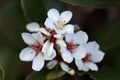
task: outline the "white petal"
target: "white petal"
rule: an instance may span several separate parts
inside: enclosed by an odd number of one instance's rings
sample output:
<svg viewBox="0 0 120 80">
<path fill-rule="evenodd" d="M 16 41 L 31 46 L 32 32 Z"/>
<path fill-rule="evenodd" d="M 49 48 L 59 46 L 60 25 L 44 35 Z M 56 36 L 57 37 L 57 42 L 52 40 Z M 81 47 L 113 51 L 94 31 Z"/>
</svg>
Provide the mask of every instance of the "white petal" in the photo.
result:
<svg viewBox="0 0 120 80">
<path fill-rule="evenodd" d="M 54 21 L 58 21 L 60 15 L 57 9 L 52 8 L 52 9 L 49 10 L 47 14 L 49 18 L 53 19 Z"/>
<path fill-rule="evenodd" d="M 62 58 L 65 62 L 70 63 L 74 60 L 73 59 L 71 52 L 69 52 L 66 48 L 62 48 L 60 49 Z"/>
<path fill-rule="evenodd" d="M 36 41 L 32 35 L 28 33 L 23 33 L 21 34 L 23 39 L 26 44 L 30 45 L 34 45 L 36 42 Z"/>
<path fill-rule="evenodd" d="M 83 71 L 88 72 L 89 70 L 89 69 L 85 64 L 82 69 Z"/>
<path fill-rule="evenodd" d="M 44 56 L 45 60 L 51 60 L 55 58 L 56 56 L 56 52 L 53 48 L 52 54 L 51 52 L 51 55 L 47 56 L 46 55 Z"/>
<path fill-rule="evenodd" d="M 44 28 L 40 28 L 41 33 L 46 34 L 44 35 L 50 36 L 51 34 Z"/>
<path fill-rule="evenodd" d="M 97 42 L 93 41 L 94 42 L 88 42 L 87 46 L 88 52 L 93 52 L 98 50 L 99 48 L 99 44 Z"/>
<path fill-rule="evenodd" d="M 47 54 L 48 56 L 52 54 L 54 49 L 53 48 L 54 44 L 52 43 L 51 42 L 47 51 Z"/>
<path fill-rule="evenodd" d="M 66 42 L 72 42 L 72 39 L 74 34 L 65 34 L 65 38 Z"/>
<path fill-rule="evenodd" d="M 61 47 L 66 47 L 66 44 L 64 40 L 60 39 L 59 39 L 55 42 Z"/>
<path fill-rule="evenodd" d="M 41 33 L 33 33 L 32 36 L 42 45 L 43 45 L 43 41 L 44 39 Z"/>
<path fill-rule="evenodd" d="M 41 53 L 37 53 L 39 54 L 33 59 L 32 68 L 33 70 L 38 71 L 39 71 L 43 68 L 44 64 L 44 59 Z"/>
<path fill-rule="evenodd" d="M 69 24 L 65 26 L 64 27 L 65 32 L 70 34 L 73 33 L 74 33 L 74 26 L 70 24 Z"/>
<path fill-rule="evenodd" d="M 103 53 L 103 52 L 99 50 L 100 51 L 95 51 L 95 52 L 91 54 L 91 60 L 94 62 L 99 62 L 103 60 L 105 53 Z"/>
<path fill-rule="evenodd" d="M 61 35 L 65 33 L 66 33 L 65 29 L 61 30 L 55 28 L 55 32 L 59 35 Z"/>
<path fill-rule="evenodd" d="M 82 70 L 83 66 L 83 63 L 81 59 L 75 59 L 75 63 L 78 69 L 78 70 Z"/>
<path fill-rule="evenodd" d="M 85 47 L 81 45 L 82 46 L 77 47 L 73 53 L 73 57 L 77 59 L 81 59 L 85 57 L 86 55 L 86 53 L 87 51 Z"/>
<path fill-rule="evenodd" d="M 85 32 L 81 31 L 80 31 L 76 33 L 75 34 L 73 40 L 74 45 L 75 44 L 79 44 L 86 43 L 88 40 L 88 36 Z"/>
<path fill-rule="evenodd" d="M 46 41 L 43 46 L 42 51 L 45 55 L 48 50 L 50 43 L 49 45 L 49 41 Z"/>
<path fill-rule="evenodd" d="M 54 37 L 58 39 L 63 39 L 63 36 L 60 34 L 55 34 Z"/>
<path fill-rule="evenodd" d="M 52 60 L 56 55 L 56 53 L 53 47 L 53 43 L 49 43 L 49 41 L 46 41 L 42 49 L 43 55 L 46 61 L 47 60 Z"/>
<path fill-rule="evenodd" d="M 28 47 L 26 48 L 25 48 L 21 51 L 19 56 L 20 60 L 25 61 L 32 61 L 36 54 L 36 53 L 32 48 Z"/>
<path fill-rule="evenodd" d="M 63 62 L 62 63 L 61 61 L 60 66 L 62 69 L 63 70 L 67 72 L 69 72 L 70 69 L 68 65 Z"/>
<path fill-rule="evenodd" d="M 50 61 L 47 65 L 48 70 L 49 69 L 53 69 L 57 64 L 58 62 L 56 60 L 52 60 L 54 61 Z"/>
<path fill-rule="evenodd" d="M 55 26 L 53 21 L 49 18 L 47 18 L 44 24 L 45 24 L 46 27 L 52 30 L 54 30 Z"/>
<path fill-rule="evenodd" d="M 90 69 L 94 71 L 98 71 L 98 68 L 96 64 L 91 62 L 87 62 L 86 64 L 85 62 L 85 66 L 86 66 Z"/>
<path fill-rule="evenodd" d="M 26 29 L 27 27 L 27 31 L 28 30 L 31 32 L 35 32 L 39 31 L 40 27 L 38 23 L 34 22 L 27 24 Z"/>
<path fill-rule="evenodd" d="M 72 16 L 72 12 L 70 11 L 65 11 L 61 13 L 60 18 L 64 23 L 65 24 L 69 22 L 71 20 Z"/>
</svg>

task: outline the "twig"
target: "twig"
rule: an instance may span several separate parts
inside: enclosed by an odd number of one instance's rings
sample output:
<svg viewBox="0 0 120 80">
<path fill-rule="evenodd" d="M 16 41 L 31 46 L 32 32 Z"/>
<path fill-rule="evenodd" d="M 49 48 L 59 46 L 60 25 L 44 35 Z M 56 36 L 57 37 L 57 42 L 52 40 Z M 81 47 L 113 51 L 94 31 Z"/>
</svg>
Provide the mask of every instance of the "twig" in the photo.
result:
<svg viewBox="0 0 120 80">
<path fill-rule="evenodd" d="M 0 69 L 2 73 L 2 80 L 5 80 L 5 72 L 2 66 L 0 64 Z"/>
</svg>

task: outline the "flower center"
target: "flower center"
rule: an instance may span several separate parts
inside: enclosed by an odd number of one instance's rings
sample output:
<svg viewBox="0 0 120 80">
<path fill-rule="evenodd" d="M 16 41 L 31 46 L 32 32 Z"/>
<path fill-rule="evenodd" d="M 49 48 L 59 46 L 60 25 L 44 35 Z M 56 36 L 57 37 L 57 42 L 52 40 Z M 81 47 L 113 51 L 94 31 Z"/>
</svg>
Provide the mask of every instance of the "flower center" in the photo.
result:
<svg viewBox="0 0 120 80">
<path fill-rule="evenodd" d="M 57 29 L 62 30 L 63 30 L 63 26 L 65 25 L 63 21 L 60 19 L 59 19 L 55 25 Z"/>
<path fill-rule="evenodd" d="M 42 49 L 43 46 L 38 43 L 35 45 L 30 46 L 33 48 L 33 51 L 34 49 L 36 53 L 39 53 Z"/>
<path fill-rule="evenodd" d="M 65 44 L 67 44 L 67 48 L 69 51 L 73 51 L 77 46 L 75 45 L 71 42 L 67 43 Z"/>
<path fill-rule="evenodd" d="M 56 38 L 53 36 L 56 34 L 53 30 L 53 32 L 51 32 L 51 36 L 49 36 L 47 37 L 49 41 L 55 43 L 56 42 Z"/>
<path fill-rule="evenodd" d="M 90 56 L 90 54 L 86 54 L 86 55 L 82 60 L 84 63 L 90 61 L 91 54 Z"/>
</svg>

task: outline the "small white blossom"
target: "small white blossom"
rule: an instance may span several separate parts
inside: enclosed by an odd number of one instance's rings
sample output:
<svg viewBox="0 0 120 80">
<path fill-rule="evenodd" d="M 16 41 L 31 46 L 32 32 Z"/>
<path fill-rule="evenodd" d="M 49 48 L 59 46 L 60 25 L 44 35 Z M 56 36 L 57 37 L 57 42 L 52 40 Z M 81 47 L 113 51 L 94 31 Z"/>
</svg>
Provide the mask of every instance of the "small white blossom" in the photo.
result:
<svg viewBox="0 0 120 80">
<path fill-rule="evenodd" d="M 45 22 L 45 25 L 48 29 L 55 30 L 57 34 L 71 33 L 75 32 L 74 31 L 74 26 L 70 24 L 66 24 L 71 20 L 72 16 L 72 12 L 70 11 L 65 11 L 60 14 L 57 9 L 53 9 L 55 8 L 51 9 L 50 9 L 47 14 L 48 16 L 48 17 Z"/>
<path fill-rule="evenodd" d="M 94 63 L 97 63 L 101 61 L 102 61 L 103 58 L 105 54 L 100 50 L 99 51 L 99 47 L 98 42 L 97 44 L 94 40 L 93 42 L 89 42 L 83 45 L 86 47 L 87 51 L 86 56 L 84 58 L 80 59 L 75 59 L 75 63 L 78 69 L 78 70 L 89 71 L 89 69 L 94 71 L 98 71 L 98 66 Z"/>
<path fill-rule="evenodd" d="M 29 23 L 27 26 L 27 29 L 32 32 L 42 32 L 40 33 L 44 34 L 46 41 L 44 44 L 42 51 L 44 55 L 45 53 L 44 57 L 46 60 L 50 60 L 54 58 L 56 56 L 56 52 L 54 48 L 54 44 L 57 40 L 54 36 L 55 33 L 51 33 L 44 28 L 39 26 L 39 24 L 35 22 L 31 22 L 33 23 Z M 51 56 L 51 54 L 52 54 L 52 55 Z"/>
<path fill-rule="evenodd" d="M 64 71 L 71 75 L 74 75 L 75 73 L 74 69 L 71 68 L 65 63 L 63 61 L 59 62 L 57 60 L 54 60 L 50 61 L 47 65 L 47 67 L 49 70 L 54 68 L 57 64 L 59 64 L 63 71 Z"/>
<path fill-rule="evenodd" d="M 43 50 L 42 50 L 44 46 L 45 46 L 47 45 L 43 43 L 44 41 L 44 39 L 41 33 L 32 33 L 34 34 L 26 33 L 22 33 L 22 37 L 25 43 L 29 45 L 29 47 L 25 48 L 20 52 L 20 56 L 19 56 L 22 61 L 33 61 L 32 64 L 32 69 L 36 71 L 40 71 L 43 67 L 44 66 L 44 62 L 45 60 L 49 60 L 50 58 L 50 60 L 54 58 L 56 55 L 57 54 L 50 52 L 52 53 L 45 53 L 41 51 L 45 51 Z M 48 52 L 50 51 L 49 49 Z"/>
<path fill-rule="evenodd" d="M 64 46 L 60 45 L 60 47 L 61 55 L 64 61 L 68 63 L 71 63 L 73 60 L 73 58 L 81 59 L 81 58 L 85 57 L 86 53 L 86 48 L 80 44 L 86 43 L 88 41 L 88 37 L 86 33 L 82 31 L 78 31 L 80 32 L 76 32 L 75 34 L 65 34 L 65 42 L 63 43 L 66 43 L 66 46 Z"/>
</svg>

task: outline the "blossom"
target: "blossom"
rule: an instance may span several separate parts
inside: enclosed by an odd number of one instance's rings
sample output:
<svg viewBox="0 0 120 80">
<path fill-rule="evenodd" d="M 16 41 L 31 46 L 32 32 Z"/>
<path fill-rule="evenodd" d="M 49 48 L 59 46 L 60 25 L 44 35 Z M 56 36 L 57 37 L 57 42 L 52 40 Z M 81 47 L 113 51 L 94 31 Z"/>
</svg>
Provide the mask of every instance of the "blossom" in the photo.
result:
<svg viewBox="0 0 120 80">
<path fill-rule="evenodd" d="M 102 61 L 103 58 L 105 54 L 103 54 L 105 53 L 100 50 L 99 49 L 99 44 L 97 42 L 93 41 L 94 42 L 89 42 L 83 45 L 86 47 L 87 51 L 86 56 L 84 58 L 80 59 L 75 59 L 75 63 L 78 69 L 78 70 L 89 71 L 89 69 L 94 71 L 98 71 L 98 66 L 94 63 L 100 63 L 98 62 Z"/>
<path fill-rule="evenodd" d="M 32 33 L 34 34 L 26 33 L 22 33 L 22 37 L 25 43 L 29 45 L 29 47 L 25 48 L 22 50 L 21 49 L 20 55 L 21 56 L 19 56 L 22 61 L 32 61 L 32 69 L 36 71 L 39 71 L 43 68 L 45 60 L 49 60 L 53 59 L 56 55 L 55 53 L 51 52 L 50 48 L 49 50 L 48 48 L 48 53 L 44 53 L 43 47 L 47 46 L 51 47 L 53 45 L 44 44 L 43 41 L 44 43 L 44 39 L 41 33 Z"/>
<path fill-rule="evenodd" d="M 49 62 L 48 61 L 47 67 L 49 70 L 54 68 L 56 65 L 60 65 L 60 66 L 62 69 L 64 71 L 71 75 L 74 75 L 75 73 L 74 69 L 70 68 L 68 64 L 67 64 L 62 60 L 61 56 L 57 56 L 55 59 Z"/>
<path fill-rule="evenodd" d="M 47 14 L 48 16 L 48 17 L 45 22 L 46 23 L 44 23 L 47 28 L 53 30 L 55 30 L 57 34 L 62 35 L 60 34 L 69 33 L 73 33 L 74 31 L 74 26 L 71 24 L 66 24 L 71 20 L 72 16 L 72 12 L 70 11 L 65 11 L 60 14 L 57 9 L 53 9 L 55 8 L 51 9 L 50 9 Z"/>
<path fill-rule="evenodd" d="M 71 34 L 65 34 L 65 40 L 66 46 L 64 46 L 60 45 L 61 50 L 60 48 L 61 54 L 61 55 L 64 61 L 68 63 L 71 63 L 73 60 L 73 58 L 79 59 L 83 59 L 81 58 L 85 57 L 86 53 L 86 48 L 80 44 L 86 43 L 88 41 L 88 37 L 86 33 L 82 31 L 78 31 L 80 32 L 77 32 L 74 34 L 75 33 Z"/>
<path fill-rule="evenodd" d="M 54 43 L 55 45 L 56 41 L 60 41 L 62 39 L 57 39 L 54 35 L 57 33 L 53 32 L 55 31 L 51 32 L 47 30 L 43 27 L 40 27 L 38 23 L 34 22 L 30 23 L 29 23 L 26 28 L 31 32 L 41 32 L 44 36 L 46 40 L 46 42 L 44 44 L 47 46 L 43 46 L 42 52 L 43 52 L 49 55 L 48 52 L 49 54 L 48 50 L 50 50 L 50 52 L 54 52 L 52 53 L 56 54 L 56 52 L 54 48 Z M 58 37 L 60 38 L 62 36 Z"/>
<path fill-rule="evenodd" d="M 48 61 L 47 67 L 48 69 L 52 69 L 56 66 L 59 65 L 62 69 L 64 71 L 68 73 L 69 74 L 74 75 L 75 73 L 74 67 L 72 66 L 71 68 L 71 64 L 75 61 L 75 65 L 77 66 L 78 70 L 87 71 L 91 70 L 98 71 L 98 68 L 96 64 L 96 63 L 101 62 L 104 56 L 104 52 L 103 52 L 99 49 L 99 45 L 98 43 L 94 41 L 92 42 L 88 42 L 88 37 L 87 33 L 79 29 L 81 28 L 77 25 L 68 24 L 72 17 L 72 12 L 70 11 L 65 11 L 60 14 L 58 10 L 53 8 L 49 10 L 47 14 L 48 16 L 45 21 L 44 24 L 45 25 L 44 27 L 39 25 L 37 22 L 33 22 L 26 25 L 27 30 L 31 32 L 32 33 L 22 33 L 22 37 L 24 41 L 28 46 L 22 50 L 21 51 L 19 56 L 20 60 L 30 62 L 28 61 L 32 61 L 32 69 L 36 71 L 40 71 L 44 66 L 45 65 L 45 61 Z"/>
</svg>

